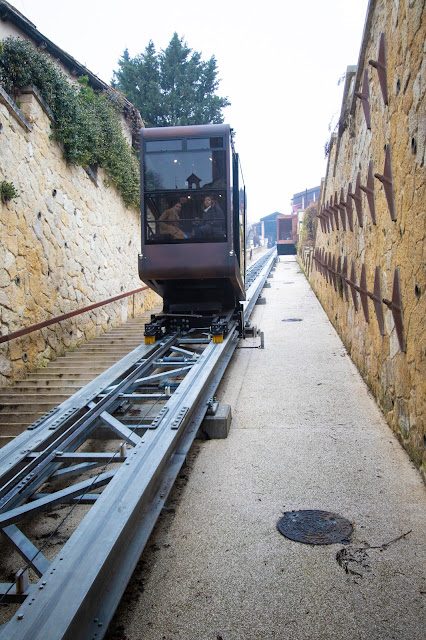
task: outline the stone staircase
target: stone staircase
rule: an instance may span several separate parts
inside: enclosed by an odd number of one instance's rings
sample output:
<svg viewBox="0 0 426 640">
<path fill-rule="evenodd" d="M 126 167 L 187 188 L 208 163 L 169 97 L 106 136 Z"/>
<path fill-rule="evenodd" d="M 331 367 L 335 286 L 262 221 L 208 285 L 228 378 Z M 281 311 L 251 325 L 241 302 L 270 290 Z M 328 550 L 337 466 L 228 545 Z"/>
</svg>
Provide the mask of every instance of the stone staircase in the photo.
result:
<svg viewBox="0 0 426 640">
<path fill-rule="evenodd" d="M 150 321 L 151 313 L 158 313 L 161 308 L 155 308 L 96 338 L 50 363 L 45 367 L 29 375 L 26 379 L 17 381 L 11 386 L 0 390 L 0 448 L 25 430 L 29 425 L 68 398 L 85 385 L 133 350 L 144 341 L 144 325 Z"/>
</svg>

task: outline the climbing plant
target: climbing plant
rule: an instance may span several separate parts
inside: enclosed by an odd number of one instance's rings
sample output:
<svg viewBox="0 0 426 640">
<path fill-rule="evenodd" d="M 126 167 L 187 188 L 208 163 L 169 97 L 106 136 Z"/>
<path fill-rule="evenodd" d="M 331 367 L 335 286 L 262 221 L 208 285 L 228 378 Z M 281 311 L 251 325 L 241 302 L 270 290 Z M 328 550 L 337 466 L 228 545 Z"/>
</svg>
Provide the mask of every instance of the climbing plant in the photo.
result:
<svg viewBox="0 0 426 640">
<path fill-rule="evenodd" d="M 312 202 L 306 209 L 304 213 L 302 225 L 301 235 L 300 242 L 302 246 L 310 245 L 314 242 L 317 224 L 318 202 Z"/>
<path fill-rule="evenodd" d="M 54 116 L 55 121 L 52 125 L 52 137 L 62 143 L 65 158 L 70 164 L 86 166 L 97 165 L 105 170 L 109 180 L 118 188 L 126 205 L 139 206 L 139 163 L 134 151 L 125 138 L 121 128 L 120 119 L 123 103 L 118 93 L 112 90 L 104 92 L 94 90 L 89 84 L 87 76 L 78 77 L 78 84 L 72 84 L 64 73 L 60 71 L 45 53 L 36 49 L 30 41 L 8 37 L 0 43 L 0 82 L 6 91 L 13 99 L 18 100 L 19 88 L 31 84 L 35 85 Z"/>
</svg>

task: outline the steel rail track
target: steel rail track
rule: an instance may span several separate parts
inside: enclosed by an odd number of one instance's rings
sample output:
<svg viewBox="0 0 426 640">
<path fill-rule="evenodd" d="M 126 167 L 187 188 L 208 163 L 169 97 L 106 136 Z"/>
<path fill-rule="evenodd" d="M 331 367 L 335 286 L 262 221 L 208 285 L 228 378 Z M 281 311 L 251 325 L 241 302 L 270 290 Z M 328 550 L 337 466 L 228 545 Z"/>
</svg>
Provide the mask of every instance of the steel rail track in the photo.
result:
<svg viewBox="0 0 426 640">
<path fill-rule="evenodd" d="M 0 628 L 0 639 L 100 640 L 104 634 L 206 413 L 208 407 L 239 340 L 236 321 L 232 320 L 222 343 L 213 343 L 208 337 L 208 331 L 197 330 L 186 335 L 172 334 L 153 346 L 142 345 L 29 428 L 0 451 L 0 528 L 5 539 L 12 545 L 24 562 L 15 582 L 0 585 L 0 602 L 23 602 L 12 619 Z M 65 522 L 69 512 L 84 505 L 92 505 L 58 554 L 51 561 L 16 525 L 43 512 L 58 509 Z M 243 319 L 246 324 L 276 257 L 273 249 L 264 256 L 262 265 L 248 271 L 249 283 Z M 110 451 L 93 451 L 92 441 L 112 432 L 120 444 Z M 41 579 L 29 581 L 30 574 Z"/>
</svg>

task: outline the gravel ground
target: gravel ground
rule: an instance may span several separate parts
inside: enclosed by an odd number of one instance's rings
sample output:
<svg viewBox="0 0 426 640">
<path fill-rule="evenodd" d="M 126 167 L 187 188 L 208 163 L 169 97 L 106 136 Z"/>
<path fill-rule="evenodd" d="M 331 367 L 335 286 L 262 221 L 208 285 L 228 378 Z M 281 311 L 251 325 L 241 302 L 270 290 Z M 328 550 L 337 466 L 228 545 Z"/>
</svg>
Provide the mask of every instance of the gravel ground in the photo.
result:
<svg viewBox="0 0 426 640">
<path fill-rule="evenodd" d="M 125 594 L 108 632 L 106 640 L 423 640 L 425 625 L 425 569 L 426 491 L 420 476 L 392 433 L 293 257 L 281 257 L 269 288 L 263 292 L 268 304 L 256 307 L 252 321 L 265 332 L 265 349 L 239 349 L 235 354 L 217 393 L 220 401 L 232 405 L 233 422 L 227 440 L 196 441 Z M 318 509 L 338 513 L 355 525 L 350 545 L 336 544 L 313 546 L 286 539 L 275 528 L 284 511 Z"/>
</svg>

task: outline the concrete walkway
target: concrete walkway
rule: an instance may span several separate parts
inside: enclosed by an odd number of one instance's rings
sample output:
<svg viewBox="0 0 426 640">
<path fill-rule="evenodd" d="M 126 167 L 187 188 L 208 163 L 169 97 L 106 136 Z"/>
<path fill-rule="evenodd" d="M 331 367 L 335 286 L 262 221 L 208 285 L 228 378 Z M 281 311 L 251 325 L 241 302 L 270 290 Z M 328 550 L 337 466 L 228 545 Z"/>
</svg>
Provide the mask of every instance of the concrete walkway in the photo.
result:
<svg viewBox="0 0 426 640">
<path fill-rule="evenodd" d="M 282 257 L 265 295 L 268 304 L 256 307 L 253 320 L 265 333 L 265 349 L 238 349 L 217 393 L 220 401 L 232 405 L 233 421 L 228 439 L 196 443 L 170 499 L 169 509 L 161 518 L 112 623 L 107 638 L 137 640 L 424 640 L 426 627 L 425 604 L 426 592 L 425 575 L 426 489 L 417 471 L 392 433 L 293 257 Z M 337 513 L 355 523 L 350 545 L 311 546 L 288 540 L 275 529 L 284 510 L 319 509 Z"/>
</svg>

